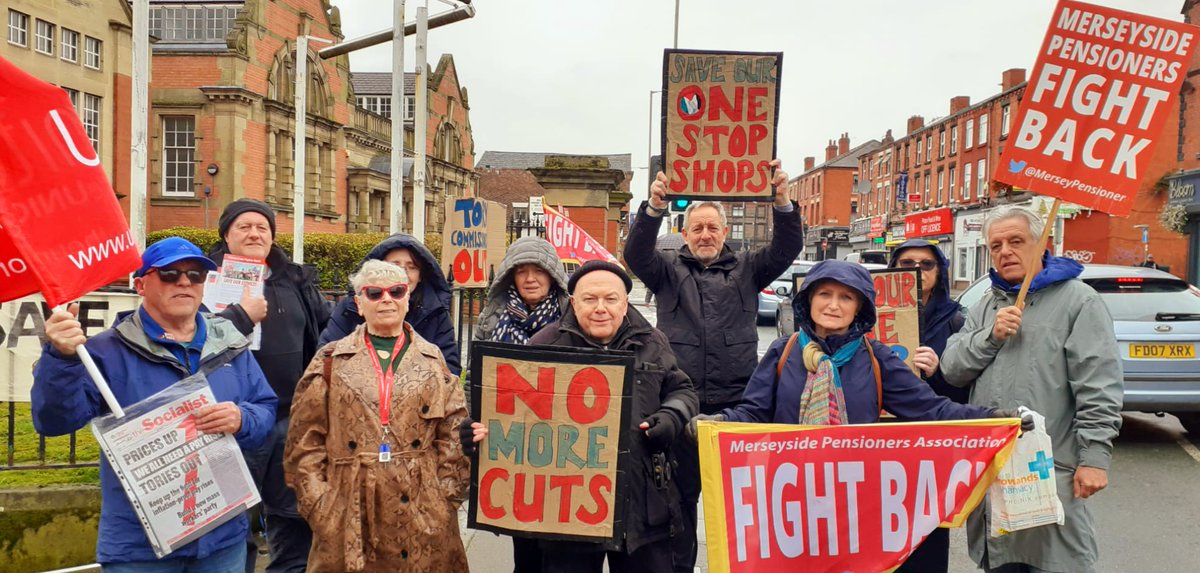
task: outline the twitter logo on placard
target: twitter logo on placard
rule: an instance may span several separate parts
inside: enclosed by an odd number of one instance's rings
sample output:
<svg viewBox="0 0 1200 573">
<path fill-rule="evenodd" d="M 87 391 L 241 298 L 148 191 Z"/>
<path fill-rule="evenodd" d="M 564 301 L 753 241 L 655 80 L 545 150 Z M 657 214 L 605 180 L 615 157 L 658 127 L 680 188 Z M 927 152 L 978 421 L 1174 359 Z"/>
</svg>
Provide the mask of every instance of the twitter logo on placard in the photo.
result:
<svg viewBox="0 0 1200 573">
<path fill-rule="evenodd" d="M 1008 169 L 1010 173 L 1019 173 L 1025 169 L 1027 165 L 1027 161 L 1020 161 L 1010 160 Z"/>
</svg>

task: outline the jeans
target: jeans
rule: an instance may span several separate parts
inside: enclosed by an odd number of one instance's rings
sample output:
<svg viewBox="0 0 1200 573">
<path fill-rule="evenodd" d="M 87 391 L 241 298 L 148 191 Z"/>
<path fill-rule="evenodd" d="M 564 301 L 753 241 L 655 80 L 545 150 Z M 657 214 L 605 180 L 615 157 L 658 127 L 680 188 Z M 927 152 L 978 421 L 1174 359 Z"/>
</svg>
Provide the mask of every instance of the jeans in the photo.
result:
<svg viewBox="0 0 1200 573">
<path fill-rule="evenodd" d="M 218 551 L 203 559 L 195 558 L 166 558 L 161 560 L 136 562 L 102 564 L 102 573 L 240 573 L 244 570 L 246 546 L 239 542 L 227 548 Z"/>
<path fill-rule="evenodd" d="M 254 451 L 246 452 L 246 462 L 261 493 L 266 523 L 266 533 L 270 556 L 267 573 L 303 573 L 307 567 L 307 561 L 312 542 L 312 533 L 307 523 L 298 514 L 294 492 L 286 485 L 282 466 L 284 449 L 286 443 L 289 418 L 279 419 L 262 445 Z M 252 573 L 253 555 L 248 555 L 245 572 Z M 253 553 L 254 541 L 248 538 L 249 553 Z"/>
</svg>

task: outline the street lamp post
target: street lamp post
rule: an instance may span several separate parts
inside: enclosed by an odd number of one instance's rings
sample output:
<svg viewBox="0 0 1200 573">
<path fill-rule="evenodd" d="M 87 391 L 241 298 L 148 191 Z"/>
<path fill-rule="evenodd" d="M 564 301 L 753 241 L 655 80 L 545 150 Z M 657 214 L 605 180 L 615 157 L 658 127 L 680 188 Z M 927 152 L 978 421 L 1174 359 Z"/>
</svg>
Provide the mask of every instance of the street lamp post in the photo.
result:
<svg viewBox="0 0 1200 573">
<path fill-rule="evenodd" d="M 653 106 L 653 95 L 657 93 L 661 93 L 661 90 L 649 90 L 649 97 L 648 120 L 647 158 L 648 164 L 653 154 L 652 149 L 652 138 L 654 121 Z M 656 176 L 656 174 L 651 172 L 651 168 L 648 166 L 647 171 L 649 180 L 651 184 Z"/>
</svg>

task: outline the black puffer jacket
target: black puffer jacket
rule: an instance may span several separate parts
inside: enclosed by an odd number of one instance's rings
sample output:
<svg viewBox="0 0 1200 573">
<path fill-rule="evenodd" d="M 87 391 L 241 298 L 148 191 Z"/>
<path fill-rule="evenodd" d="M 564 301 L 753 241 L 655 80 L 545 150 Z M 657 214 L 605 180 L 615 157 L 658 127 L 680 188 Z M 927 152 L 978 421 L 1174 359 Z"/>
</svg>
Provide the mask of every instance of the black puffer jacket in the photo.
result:
<svg viewBox="0 0 1200 573">
<path fill-rule="evenodd" d="M 758 293 L 787 270 L 803 247 L 803 230 L 798 208 L 786 213 L 774 210 L 774 233 L 770 244 L 754 251 L 735 253 L 726 245 L 717 260 L 706 267 L 684 247 L 676 253 L 656 250 L 655 244 L 661 220 L 647 214 L 644 202 L 629 233 L 624 250 L 625 261 L 634 274 L 655 294 L 659 329 L 667 336 L 681 366 L 691 379 L 702 403 L 726 403 L 739 401 L 758 360 L 758 338 L 756 326 Z"/>
<path fill-rule="evenodd" d="M 661 410 L 675 416 L 679 432 L 675 439 L 687 439 L 681 434 L 688 420 L 698 413 L 697 397 L 688 376 L 679 368 L 665 335 L 653 327 L 633 307 L 629 307 L 625 320 L 612 341 L 604 346 L 583 335 L 573 309 L 568 309 L 560 322 L 545 327 L 530 340 L 531 344 L 630 351 L 635 354 L 634 387 L 632 391 L 632 411 L 628 421 L 634 438 L 629 441 L 631 465 L 625 491 L 617 493 L 624 502 L 625 537 L 605 549 L 630 553 L 647 544 L 666 539 L 673 533 L 681 530 L 682 520 L 677 489 L 670 486 L 660 489 L 655 486 L 652 456 L 656 453 L 643 431 L 637 427 L 652 414 Z"/>
<path fill-rule="evenodd" d="M 270 274 L 264 283 L 264 295 L 268 303 L 268 312 L 262 323 L 261 348 L 253 353 L 266 378 L 278 397 L 277 418 L 288 418 L 296 384 L 316 352 L 318 338 L 330 318 L 330 306 L 321 295 L 316 285 L 316 268 L 310 265 L 301 266 L 291 261 L 286 253 L 276 245 L 272 245 L 267 261 Z M 232 304 L 218 315 L 233 321 L 237 329 L 248 336 L 255 326 L 238 304 Z M 219 265 L 229 252 L 223 240 L 208 255 Z"/>
</svg>

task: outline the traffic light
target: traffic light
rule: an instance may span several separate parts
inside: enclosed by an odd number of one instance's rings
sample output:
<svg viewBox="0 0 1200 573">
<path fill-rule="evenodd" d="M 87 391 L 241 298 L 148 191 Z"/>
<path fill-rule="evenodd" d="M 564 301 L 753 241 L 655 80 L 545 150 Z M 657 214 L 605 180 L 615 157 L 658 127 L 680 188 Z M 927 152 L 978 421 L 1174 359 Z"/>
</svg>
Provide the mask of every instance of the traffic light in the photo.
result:
<svg viewBox="0 0 1200 573">
<path fill-rule="evenodd" d="M 690 199 L 681 198 L 671 199 L 669 208 L 671 212 L 684 212 L 691 203 Z"/>
</svg>

